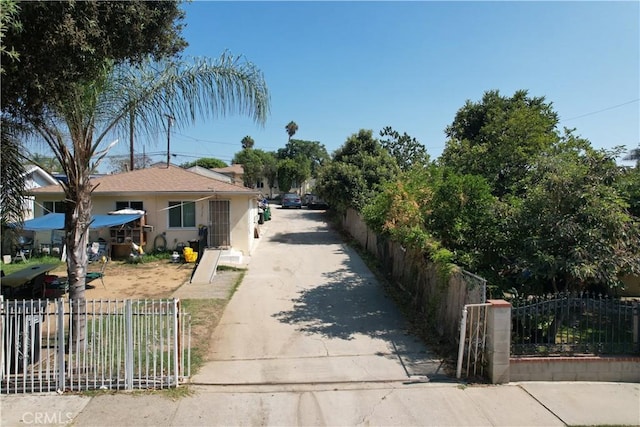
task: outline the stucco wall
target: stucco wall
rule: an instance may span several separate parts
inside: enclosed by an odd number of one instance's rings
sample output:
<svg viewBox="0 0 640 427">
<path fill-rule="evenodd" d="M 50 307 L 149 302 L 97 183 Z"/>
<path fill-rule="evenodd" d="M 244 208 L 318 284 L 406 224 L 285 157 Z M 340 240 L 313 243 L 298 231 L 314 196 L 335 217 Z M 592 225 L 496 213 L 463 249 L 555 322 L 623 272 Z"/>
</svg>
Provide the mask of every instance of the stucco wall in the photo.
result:
<svg viewBox="0 0 640 427">
<path fill-rule="evenodd" d="M 93 214 L 104 214 L 116 209 L 116 201 L 142 201 L 146 214 L 146 224 L 154 227 L 152 231 L 147 232 L 147 242 L 145 250 L 150 251 L 154 249 L 154 242 L 157 235 L 163 235 L 166 240 L 167 248 L 174 249 L 178 243 L 186 243 L 190 240 L 198 240 L 198 225 L 209 226 L 209 200 L 230 200 L 231 247 L 248 256 L 254 246 L 253 237 L 253 226 L 257 221 L 257 205 L 253 195 L 218 195 L 211 197 L 211 194 L 172 194 L 143 194 L 141 195 L 111 196 L 93 195 Z M 196 227 L 182 228 L 169 228 L 168 201 L 196 201 Z M 110 241 L 109 229 L 90 230 L 90 240 L 101 238 Z M 36 242 L 41 243 L 49 243 L 51 239 L 51 231 L 36 233 Z M 38 198 L 38 203 L 45 201 L 56 201 L 60 198 L 50 196 Z M 42 208 L 36 210 L 36 216 L 42 216 Z M 157 239 L 160 244 L 162 239 Z"/>
</svg>

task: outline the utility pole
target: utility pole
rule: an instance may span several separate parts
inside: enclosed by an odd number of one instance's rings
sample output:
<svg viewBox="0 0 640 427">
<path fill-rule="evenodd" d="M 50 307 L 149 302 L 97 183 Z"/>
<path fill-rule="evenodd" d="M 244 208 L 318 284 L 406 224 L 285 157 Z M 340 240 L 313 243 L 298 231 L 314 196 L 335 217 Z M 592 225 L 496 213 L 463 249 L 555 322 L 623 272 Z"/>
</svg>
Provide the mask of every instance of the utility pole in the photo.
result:
<svg viewBox="0 0 640 427">
<path fill-rule="evenodd" d="M 175 118 L 171 117 L 173 116 L 167 115 L 166 116 L 168 120 L 167 137 L 167 168 L 169 168 L 170 164 L 170 132 L 172 120 Z"/>
<path fill-rule="evenodd" d="M 132 108 L 129 112 L 129 128 L 130 150 L 130 165 L 129 170 L 132 171 L 134 170 L 134 123 L 135 115 L 133 111 L 133 109 Z"/>
</svg>

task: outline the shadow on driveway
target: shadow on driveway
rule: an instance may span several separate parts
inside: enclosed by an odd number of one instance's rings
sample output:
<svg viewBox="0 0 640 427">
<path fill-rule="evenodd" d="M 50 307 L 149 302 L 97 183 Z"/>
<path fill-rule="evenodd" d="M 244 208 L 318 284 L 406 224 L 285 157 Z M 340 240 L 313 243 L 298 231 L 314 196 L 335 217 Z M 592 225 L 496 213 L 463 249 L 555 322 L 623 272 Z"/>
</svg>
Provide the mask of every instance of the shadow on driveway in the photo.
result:
<svg viewBox="0 0 640 427">
<path fill-rule="evenodd" d="M 427 376 L 429 380 L 448 381 L 453 380 L 444 373 L 444 362 L 427 349 L 423 341 L 409 332 L 409 325 L 393 301 L 387 296 L 375 277 L 370 274 L 358 274 L 354 272 L 355 264 L 350 258 L 344 265 L 334 271 L 323 273 L 326 279 L 323 284 L 300 292 L 299 296 L 293 299 L 294 309 L 273 314 L 279 321 L 296 326 L 298 330 L 306 334 L 352 341 L 359 334 L 384 341 L 389 351 L 384 357 L 398 358 L 409 376 Z"/>
</svg>

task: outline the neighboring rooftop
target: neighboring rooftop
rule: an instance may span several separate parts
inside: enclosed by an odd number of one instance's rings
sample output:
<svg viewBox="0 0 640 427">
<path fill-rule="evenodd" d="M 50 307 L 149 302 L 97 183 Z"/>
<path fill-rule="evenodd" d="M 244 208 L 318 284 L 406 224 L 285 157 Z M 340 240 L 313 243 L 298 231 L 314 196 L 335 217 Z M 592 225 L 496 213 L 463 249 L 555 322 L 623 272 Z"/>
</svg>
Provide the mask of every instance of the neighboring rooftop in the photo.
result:
<svg viewBox="0 0 640 427">
<path fill-rule="evenodd" d="M 226 182 L 174 166 L 141 169 L 112 175 L 106 175 L 90 180 L 95 186 L 94 194 L 126 193 L 147 193 L 151 192 L 166 193 L 174 193 L 178 192 L 187 193 L 217 192 L 226 193 L 241 193 L 252 194 L 258 192 L 244 186 Z M 59 193 L 63 191 L 61 185 L 51 185 L 32 190 L 33 194 Z"/>
</svg>

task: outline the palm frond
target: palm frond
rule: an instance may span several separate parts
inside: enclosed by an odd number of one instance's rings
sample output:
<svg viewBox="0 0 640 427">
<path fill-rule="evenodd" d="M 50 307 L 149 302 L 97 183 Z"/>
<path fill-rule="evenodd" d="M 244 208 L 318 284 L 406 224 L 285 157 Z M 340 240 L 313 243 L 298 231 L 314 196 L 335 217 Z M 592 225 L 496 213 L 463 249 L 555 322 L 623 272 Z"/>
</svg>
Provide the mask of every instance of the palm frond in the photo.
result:
<svg viewBox="0 0 640 427">
<path fill-rule="evenodd" d="M 166 116 L 170 115 L 176 120 L 172 123 L 178 128 L 192 124 L 199 118 L 217 118 L 232 114 L 248 115 L 257 123 L 264 124 L 269 112 L 270 97 L 263 75 L 256 66 L 243 58 L 224 53 L 220 58 L 213 60 L 206 58 L 195 58 L 190 61 L 171 61 L 155 62 L 149 61 L 137 67 L 123 66 L 115 70 L 112 77 L 110 90 L 102 99 L 101 106 L 111 109 L 112 125 L 106 126 L 95 142 L 100 142 L 114 126 L 121 136 L 126 135 L 129 129 L 127 118 L 130 111 L 134 110 L 136 135 L 147 134 L 166 128 Z"/>
<path fill-rule="evenodd" d="M 4 117 L 3 116 L 2 121 L 1 143 L 1 161 L 0 174 L 1 178 L 0 193 L 0 212 L 2 224 L 13 223 L 21 223 L 23 219 L 23 212 L 26 194 L 25 181 L 24 175 L 25 171 L 24 163 L 28 160 L 23 155 L 24 150 L 20 138 L 24 132 L 23 126 Z"/>
</svg>

